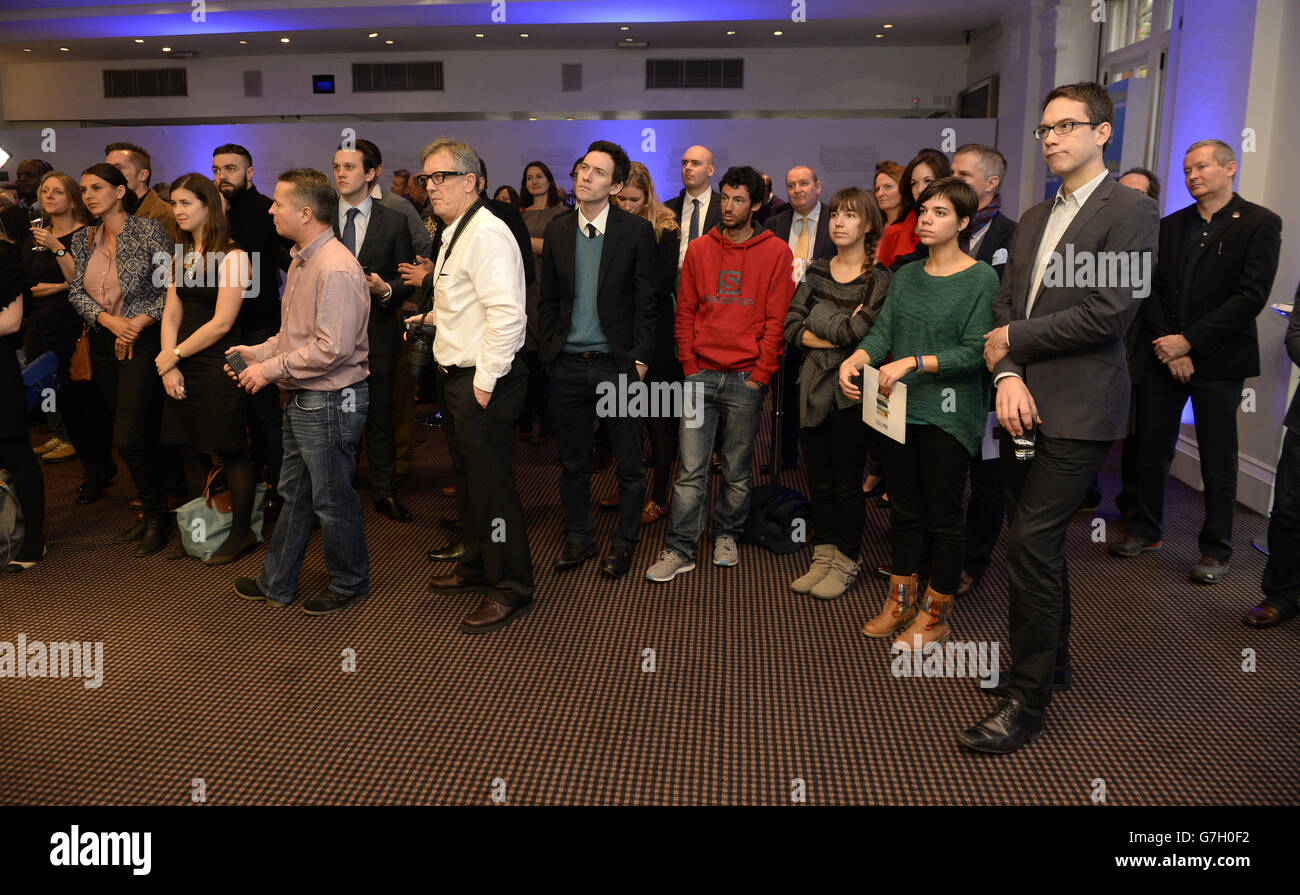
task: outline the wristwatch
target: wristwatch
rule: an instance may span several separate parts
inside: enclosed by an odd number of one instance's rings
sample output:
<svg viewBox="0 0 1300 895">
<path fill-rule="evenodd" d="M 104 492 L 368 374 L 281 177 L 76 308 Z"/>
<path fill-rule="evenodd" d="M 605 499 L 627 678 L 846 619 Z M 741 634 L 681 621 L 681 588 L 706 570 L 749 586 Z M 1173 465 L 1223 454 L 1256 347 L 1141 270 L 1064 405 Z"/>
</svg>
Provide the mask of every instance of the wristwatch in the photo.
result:
<svg viewBox="0 0 1300 895">
<path fill-rule="evenodd" d="M 178 347 L 174 347 L 173 352 L 177 359 L 183 359 Z"/>
<path fill-rule="evenodd" d="M 62 257 L 67 254 L 67 250 L 61 247 L 54 253 L 55 257 Z"/>
</svg>

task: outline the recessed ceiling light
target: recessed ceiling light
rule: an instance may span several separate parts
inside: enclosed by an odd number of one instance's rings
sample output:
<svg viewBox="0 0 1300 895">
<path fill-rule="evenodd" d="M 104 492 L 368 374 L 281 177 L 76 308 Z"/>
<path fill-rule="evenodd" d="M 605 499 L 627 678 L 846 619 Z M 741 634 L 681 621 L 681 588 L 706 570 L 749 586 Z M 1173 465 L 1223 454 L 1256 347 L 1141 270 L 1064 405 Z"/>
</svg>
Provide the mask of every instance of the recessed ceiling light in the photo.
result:
<svg viewBox="0 0 1300 895">
<path fill-rule="evenodd" d="M 574 120 L 574 118 L 572 117 L 565 117 L 565 119 L 563 120 L 570 121 Z"/>
<path fill-rule="evenodd" d="M 136 39 L 133 41 L 137 44 L 143 44 L 145 40 L 141 39 Z"/>
<path fill-rule="evenodd" d="M 386 39 L 385 42 L 386 45 L 392 45 L 394 44 L 394 40 L 390 39 Z"/>
<path fill-rule="evenodd" d="M 620 30 L 623 31 L 629 31 L 631 27 L 624 25 L 626 26 L 620 26 Z"/>
<path fill-rule="evenodd" d="M 623 38 L 624 42 L 630 42 L 634 41 L 634 38 L 630 36 Z"/>
<path fill-rule="evenodd" d="M 370 32 L 367 37 L 373 39 L 378 37 L 380 33 L 376 32 Z"/>
<path fill-rule="evenodd" d="M 65 52 L 69 52 L 71 48 L 65 47 L 60 47 L 60 51 Z"/>
<path fill-rule="evenodd" d="M 885 24 L 884 23 L 883 28 L 888 29 L 895 27 L 891 24 Z"/>
<path fill-rule="evenodd" d="M 779 36 L 778 37 L 783 35 L 783 31 L 777 30 L 773 32 L 774 37 L 775 36 Z"/>
<path fill-rule="evenodd" d="M 486 34 L 482 33 L 475 33 L 474 37 L 477 38 L 484 38 Z"/>
<path fill-rule="evenodd" d="M 240 40 L 239 43 L 241 45 L 247 45 L 247 40 Z"/>
<path fill-rule="evenodd" d="M 30 53 L 32 52 L 32 48 L 23 48 L 23 52 Z"/>
<path fill-rule="evenodd" d="M 161 52 L 167 53 L 171 52 L 172 48 L 170 47 L 165 46 L 161 48 Z"/>
<path fill-rule="evenodd" d="M 526 33 L 521 33 L 520 36 L 522 38 L 528 38 L 530 34 Z"/>
<path fill-rule="evenodd" d="M 737 32 L 733 30 L 729 30 L 727 31 L 726 32 L 726 36 L 734 36 Z"/>
<path fill-rule="evenodd" d="M 876 38 L 883 38 L 884 34 L 882 33 L 877 33 L 873 36 Z"/>
<path fill-rule="evenodd" d="M 279 38 L 281 43 L 286 44 L 290 43 L 290 38 L 286 37 Z"/>
<path fill-rule="evenodd" d="M 539 119 L 538 118 L 534 116 L 529 116 L 528 120 L 532 121 L 536 121 Z"/>
</svg>

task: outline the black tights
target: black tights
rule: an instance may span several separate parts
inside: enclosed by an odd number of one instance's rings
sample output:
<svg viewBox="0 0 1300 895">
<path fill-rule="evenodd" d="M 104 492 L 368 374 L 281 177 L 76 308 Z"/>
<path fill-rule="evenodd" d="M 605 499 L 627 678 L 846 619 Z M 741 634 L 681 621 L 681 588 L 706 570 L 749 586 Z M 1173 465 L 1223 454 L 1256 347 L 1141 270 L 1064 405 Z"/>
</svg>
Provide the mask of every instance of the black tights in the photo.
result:
<svg viewBox="0 0 1300 895">
<path fill-rule="evenodd" d="M 247 450 L 219 453 L 220 461 L 224 468 L 223 473 L 231 496 L 232 526 L 226 544 L 237 547 L 251 532 L 251 519 L 255 484 L 253 468 Z M 187 490 L 192 498 L 202 494 L 211 466 L 210 455 L 187 446 L 184 453 L 184 467 Z"/>
</svg>

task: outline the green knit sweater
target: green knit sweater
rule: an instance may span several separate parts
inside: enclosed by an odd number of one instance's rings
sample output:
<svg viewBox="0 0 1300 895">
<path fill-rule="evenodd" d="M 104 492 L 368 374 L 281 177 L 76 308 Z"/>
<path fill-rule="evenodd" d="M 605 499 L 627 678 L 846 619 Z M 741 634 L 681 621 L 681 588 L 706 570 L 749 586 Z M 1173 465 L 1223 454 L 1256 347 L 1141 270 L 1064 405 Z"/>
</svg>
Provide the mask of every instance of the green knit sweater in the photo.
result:
<svg viewBox="0 0 1300 895">
<path fill-rule="evenodd" d="M 872 365 L 879 368 L 890 354 L 895 360 L 917 355 L 937 355 L 938 371 L 910 372 L 901 380 L 907 387 L 907 423 L 936 425 L 956 438 L 973 455 L 980 445 L 986 425 L 988 402 L 983 367 L 984 334 L 993 328 L 992 300 L 999 286 L 998 276 L 988 264 L 980 261 L 960 273 L 938 278 L 925 272 L 925 260 L 906 264 L 894 274 L 881 313 L 859 347 L 868 353 Z"/>
</svg>

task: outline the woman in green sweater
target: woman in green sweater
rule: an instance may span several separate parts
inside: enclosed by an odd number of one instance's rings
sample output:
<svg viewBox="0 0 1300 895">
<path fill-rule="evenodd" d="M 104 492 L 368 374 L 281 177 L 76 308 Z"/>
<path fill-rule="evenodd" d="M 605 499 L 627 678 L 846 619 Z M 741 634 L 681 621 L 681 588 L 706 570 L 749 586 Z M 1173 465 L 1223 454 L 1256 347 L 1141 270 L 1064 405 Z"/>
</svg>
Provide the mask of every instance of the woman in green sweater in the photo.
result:
<svg viewBox="0 0 1300 895">
<path fill-rule="evenodd" d="M 865 364 L 879 365 L 881 391 L 888 395 L 896 381 L 907 384 L 906 444 L 888 440 L 886 463 L 890 477 L 893 565 L 888 598 L 880 615 L 865 623 L 863 635 L 886 639 L 905 626 L 892 648 L 911 650 L 949 638 L 948 621 L 964 558 L 963 486 L 971 458 L 981 445 L 988 402 L 982 375 L 984 335 L 993 327 L 992 299 L 1000 283 L 993 269 L 961 252 L 956 238 L 977 210 L 977 197 L 969 186 L 953 176 L 932 182 L 919 196 L 917 233 L 929 249 L 928 259 L 903 266 L 895 273 L 879 317 L 856 351 L 840 365 L 839 384 L 847 397 L 860 401 L 862 388 L 854 382 Z M 926 535 L 933 543 L 931 576 L 924 606 L 918 612 L 917 569 Z"/>
</svg>

